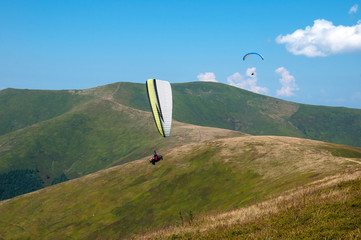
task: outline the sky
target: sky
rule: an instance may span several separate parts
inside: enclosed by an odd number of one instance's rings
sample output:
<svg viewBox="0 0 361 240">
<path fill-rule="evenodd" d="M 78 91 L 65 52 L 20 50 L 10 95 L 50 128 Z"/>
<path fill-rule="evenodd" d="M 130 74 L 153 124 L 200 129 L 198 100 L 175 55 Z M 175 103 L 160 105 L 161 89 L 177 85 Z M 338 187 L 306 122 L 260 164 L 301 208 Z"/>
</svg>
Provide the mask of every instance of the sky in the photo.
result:
<svg viewBox="0 0 361 240">
<path fill-rule="evenodd" d="M 41 89 L 59 90 L 64 89 L 86 89 L 116 82 L 130 82 L 143 83 L 151 77 L 175 83 L 202 81 L 211 81 L 227 84 L 261 94 L 294 102 L 316 105 L 337 106 L 361 109 L 361 1 L 351 0 L 307 0 L 301 1 L 261 0 L 120 0 L 114 1 L 70 0 L 38 1 L 26 0 L 0 0 L 0 88 Z M 264 61 L 257 55 L 251 55 L 243 62 L 242 57 L 248 52 L 256 52 L 264 56 Z"/>
</svg>

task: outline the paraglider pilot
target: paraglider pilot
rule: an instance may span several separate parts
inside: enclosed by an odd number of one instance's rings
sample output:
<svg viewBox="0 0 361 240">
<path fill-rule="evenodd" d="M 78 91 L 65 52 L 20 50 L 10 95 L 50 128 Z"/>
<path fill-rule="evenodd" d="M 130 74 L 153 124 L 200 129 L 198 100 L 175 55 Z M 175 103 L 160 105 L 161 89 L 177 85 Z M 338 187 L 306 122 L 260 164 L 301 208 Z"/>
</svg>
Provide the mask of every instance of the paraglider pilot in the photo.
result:
<svg viewBox="0 0 361 240">
<path fill-rule="evenodd" d="M 150 164 L 151 162 L 154 166 L 156 161 L 157 162 L 163 159 L 162 155 L 158 155 L 155 150 L 154 153 L 154 154 L 151 160 L 150 159 Z"/>
<path fill-rule="evenodd" d="M 151 160 L 149 161 L 154 165 L 156 164 L 154 163 L 158 161 L 158 155 L 154 149 L 154 154 Z"/>
<path fill-rule="evenodd" d="M 154 160 L 157 161 L 158 159 L 157 160 L 158 156 L 155 150 L 154 151 Z"/>
</svg>

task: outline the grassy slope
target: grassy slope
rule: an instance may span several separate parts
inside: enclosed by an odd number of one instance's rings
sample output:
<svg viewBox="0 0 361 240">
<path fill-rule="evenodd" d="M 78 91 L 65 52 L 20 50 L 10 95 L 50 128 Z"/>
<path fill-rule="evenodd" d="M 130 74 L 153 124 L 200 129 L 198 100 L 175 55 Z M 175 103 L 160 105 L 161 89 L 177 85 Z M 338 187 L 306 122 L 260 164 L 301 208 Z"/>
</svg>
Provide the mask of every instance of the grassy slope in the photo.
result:
<svg viewBox="0 0 361 240">
<path fill-rule="evenodd" d="M 346 174 L 309 185 L 294 189 L 286 193 L 279 197 L 255 204 L 249 207 L 240 209 L 230 212 L 198 218 L 186 223 L 139 237 L 136 239 L 359 239 L 361 236 L 361 167 Z"/>
<path fill-rule="evenodd" d="M 155 148 L 161 153 L 167 149 L 187 143 L 200 141 L 200 135 L 204 139 L 221 137 L 243 135 L 237 132 L 217 130 L 200 127 L 183 131 L 192 126 L 175 122 L 172 138 L 166 139 L 162 138 L 156 131 L 152 117 L 150 113 L 137 110 L 122 106 L 106 100 L 99 100 L 90 102 L 78 109 L 41 123 L 4 135 L 0 137 L 0 174 L 15 169 L 38 169 L 47 186 L 55 177 L 63 173 L 69 178 L 81 176 L 101 169 L 150 155 Z M 215 133 L 207 136 L 206 131 Z"/>
<path fill-rule="evenodd" d="M 315 106 L 293 103 L 274 98 L 261 95 L 220 83 L 195 82 L 191 83 L 172 84 L 174 103 L 173 118 L 179 121 L 204 126 L 218 127 L 228 129 L 236 130 L 255 135 L 272 135 L 300 137 L 361 147 L 361 110 L 335 107 Z M 115 95 L 115 99 L 125 105 L 148 111 L 149 108 L 146 95 L 140 94 L 145 88 L 143 84 L 127 83 L 121 83 L 123 87 Z"/>
<path fill-rule="evenodd" d="M 279 194 L 289 188 L 319 179 L 358 166 L 361 159 L 361 149 L 300 139 L 281 137 L 245 137 L 214 140 L 178 147 L 167 153 L 164 160 L 155 166 L 151 165 L 144 159 L 102 171 L 3 202 L 0 206 L 2 217 L 0 223 L 0 236 L 7 238 L 24 238 L 29 237 L 34 239 L 45 238 L 60 239 L 69 238 L 114 239 L 175 224 L 179 217 L 179 211 L 192 211 L 196 217 L 248 206 L 256 200 L 260 201 L 274 194 Z M 351 160 L 342 156 L 353 157 Z M 330 149 L 334 150 L 332 155 Z"/>
<path fill-rule="evenodd" d="M 92 96 L 83 96 L 67 91 L 56 91 L 34 90 L 5 89 L 0 91 L 0 135 L 1 135 L 29 126 L 33 124 L 59 116 L 71 110 L 72 108 L 89 100 Z"/>
<path fill-rule="evenodd" d="M 248 239 L 272 238 L 293 239 L 305 239 L 309 238 L 316 239 L 357 239 L 361 237 L 360 231 L 361 215 L 361 201 L 360 197 L 361 191 L 361 179 L 343 182 L 326 188 L 319 191 L 309 193 L 307 192 L 302 196 L 296 198 L 291 206 L 287 206 L 279 212 L 268 216 L 262 216 L 261 219 L 256 219 L 243 225 L 234 225 L 225 233 L 223 229 L 221 236 L 214 232 L 209 235 L 204 237 L 207 239 L 216 239 L 213 237 L 227 237 L 230 239 L 239 239 L 240 237 Z M 195 236 L 196 240 L 199 237 Z"/>
<path fill-rule="evenodd" d="M 353 146 L 361 146 L 361 110 L 357 109 L 342 108 L 340 107 L 334 108 L 318 106 L 304 105 L 300 105 L 298 111 L 290 117 L 289 121 L 293 123 L 307 138 L 316 139 L 321 139 L 329 142 L 340 143 Z"/>
</svg>

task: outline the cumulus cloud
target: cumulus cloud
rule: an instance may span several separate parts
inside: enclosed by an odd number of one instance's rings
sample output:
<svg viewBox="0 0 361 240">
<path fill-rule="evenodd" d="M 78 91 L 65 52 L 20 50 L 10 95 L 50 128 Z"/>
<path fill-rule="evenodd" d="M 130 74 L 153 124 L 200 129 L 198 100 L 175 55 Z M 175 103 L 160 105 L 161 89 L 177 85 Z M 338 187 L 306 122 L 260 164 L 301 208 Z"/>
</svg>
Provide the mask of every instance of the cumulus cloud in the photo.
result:
<svg viewBox="0 0 361 240">
<path fill-rule="evenodd" d="M 254 67 L 252 68 L 248 68 L 246 71 L 246 75 L 244 76 L 237 72 L 227 78 L 227 82 L 232 86 L 233 86 L 251 91 L 257 93 L 268 93 L 268 88 L 264 87 L 257 86 L 257 81 L 258 81 L 256 73 L 256 68 Z"/>
<path fill-rule="evenodd" d="M 212 72 L 207 72 L 203 73 L 200 73 L 197 77 L 199 81 L 215 82 L 217 82 L 215 74 Z"/>
<path fill-rule="evenodd" d="M 281 75 L 281 78 L 279 80 L 282 86 L 281 89 L 277 90 L 277 96 L 290 96 L 294 95 L 294 91 L 296 91 L 300 89 L 297 87 L 295 77 L 291 75 L 290 74 L 284 67 L 281 67 L 275 70 L 275 72 Z"/>
<path fill-rule="evenodd" d="M 304 29 L 299 29 L 292 33 L 284 36 L 280 35 L 276 38 L 276 42 L 280 44 L 285 44 L 288 51 L 295 55 L 304 55 L 308 57 L 313 57 L 328 56 L 334 54 L 338 54 L 355 51 L 361 51 L 361 21 L 358 21 L 356 25 L 352 26 L 342 26 L 344 25 L 335 26 L 332 22 L 322 19 L 314 20 L 314 26 L 308 26 Z"/>
<path fill-rule="evenodd" d="M 348 13 L 350 14 L 355 13 L 358 11 L 358 4 L 354 4 L 350 9 Z"/>
</svg>

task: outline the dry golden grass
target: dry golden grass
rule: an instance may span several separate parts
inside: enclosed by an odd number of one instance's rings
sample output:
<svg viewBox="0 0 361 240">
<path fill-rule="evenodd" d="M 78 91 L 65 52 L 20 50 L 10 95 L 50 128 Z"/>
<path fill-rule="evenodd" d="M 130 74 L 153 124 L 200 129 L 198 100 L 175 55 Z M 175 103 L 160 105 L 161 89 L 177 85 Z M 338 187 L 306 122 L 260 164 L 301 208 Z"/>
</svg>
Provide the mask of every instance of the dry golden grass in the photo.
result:
<svg viewBox="0 0 361 240">
<path fill-rule="evenodd" d="M 292 208 L 301 208 L 307 204 L 311 205 L 311 204 L 328 200 L 345 202 L 348 199 L 350 188 L 339 189 L 333 188 L 329 191 L 325 191 L 320 194 L 312 194 L 326 188 L 333 187 L 342 183 L 361 179 L 361 168 L 359 167 L 351 172 L 341 173 L 294 188 L 284 192 L 282 195 L 271 198 L 268 200 L 253 204 L 253 205 L 224 213 L 199 217 L 190 225 L 184 225 L 174 226 L 133 238 L 131 239 L 171 239 L 175 236 L 192 236 L 193 234 L 202 235 L 202 233 L 215 231 L 220 228 L 230 228 L 235 225 L 240 225 Z M 317 211 L 313 214 L 317 215 Z"/>
</svg>

